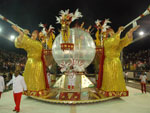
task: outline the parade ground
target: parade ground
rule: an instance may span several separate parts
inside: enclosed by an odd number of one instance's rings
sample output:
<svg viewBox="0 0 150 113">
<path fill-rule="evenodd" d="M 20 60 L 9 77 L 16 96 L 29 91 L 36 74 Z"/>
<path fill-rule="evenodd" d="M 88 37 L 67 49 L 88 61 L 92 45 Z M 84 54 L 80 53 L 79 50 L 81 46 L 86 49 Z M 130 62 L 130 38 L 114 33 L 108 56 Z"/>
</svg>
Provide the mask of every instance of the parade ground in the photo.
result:
<svg viewBox="0 0 150 113">
<path fill-rule="evenodd" d="M 69 105 L 59 104 L 54 104 L 40 101 L 24 96 L 22 98 L 21 105 L 21 109 L 20 113 L 150 113 L 150 93 L 142 94 L 140 90 L 134 88 L 128 87 L 127 88 L 129 91 L 129 96 L 127 97 L 123 97 L 105 101 L 103 102 L 96 103 L 90 104 Z M 13 99 L 13 93 L 14 92 L 10 91 L 3 94 L 1 99 L 0 102 L 0 113 L 13 113 L 14 102 Z"/>
</svg>

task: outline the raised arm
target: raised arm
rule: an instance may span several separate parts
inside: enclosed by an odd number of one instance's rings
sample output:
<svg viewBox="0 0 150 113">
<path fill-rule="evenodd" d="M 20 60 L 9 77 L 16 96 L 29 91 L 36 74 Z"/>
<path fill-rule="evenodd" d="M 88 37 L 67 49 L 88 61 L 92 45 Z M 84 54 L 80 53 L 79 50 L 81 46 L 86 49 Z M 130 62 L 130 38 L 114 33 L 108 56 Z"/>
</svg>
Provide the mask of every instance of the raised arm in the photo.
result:
<svg viewBox="0 0 150 113">
<path fill-rule="evenodd" d="M 13 25 L 12 26 L 12 27 L 15 31 L 19 33 L 19 35 L 17 39 L 19 41 L 21 41 L 23 38 L 24 34 L 17 26 Z"/>
<path fill-rule="evenodd" d="M 13 83 L 13 78 L 5 85 L 8 86 Z"/>
<path fill-rule="evenodd" d="M 19 33 L 19 35 L 15 40 L 15 47 L 18 48 L 22 48 L 26 50 L 27 48 L 26 49 L 26 44 L 23 43 L 26 42 L 22 40 L 27 40 L 27 35 L 25 34 L 28 34 L 29 31 L 27 30 L 26 29 L 23 33 L 17 26 L 13 25 L 12 26 L 12 27 L 15 31 Z M 26 39 L 24 39 L 25 37 Z"/>
<path fill-rule="evenodd" d="M 122 26 L 120 27 L 119 28 L 117 32 L 115 33 L 120 34 L 121 34 L 121 33 L 124 29 L 124 27 Z"/>
<path fill-rule="evenodd" d="M 137 30 L 140 26 L 139 25 L 131 29 L 126 33 L 125 37 L 121 39 L 119 44 L 119 48 L 120 52 L 124 47 L 128 46 L 132 41 L 133 39 L 133 32 Z"/>
<path fill-rule="evenodd" d="M 16 26 L 12 26 L 13 29 L 19 33 L 18 39 L 17 37 L 15 40 L 15 47 L 18 48 L 22 48 L 26 50 L 26 51 L 30 51 L 31 49 L 31 48 L 35 51 L 40 51 L 42 48 L 42 44 L 39 42 L 34 40 L 27 36 L 27 35 L 29 31 L 27 30 L 26 30 L 23 32 L 18 28 Z"/>
</svg>

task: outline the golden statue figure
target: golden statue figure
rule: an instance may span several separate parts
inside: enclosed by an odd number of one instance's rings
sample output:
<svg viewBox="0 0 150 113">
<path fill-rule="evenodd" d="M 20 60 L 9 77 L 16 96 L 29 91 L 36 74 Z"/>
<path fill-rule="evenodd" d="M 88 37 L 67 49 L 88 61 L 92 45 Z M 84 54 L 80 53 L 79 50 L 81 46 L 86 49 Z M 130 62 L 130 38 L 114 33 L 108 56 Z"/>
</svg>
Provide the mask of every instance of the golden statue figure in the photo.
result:
<svg viewBox="0 0 150 113">
<path fill-rule="evenodd" d="M 67 25 L 65 21 L 62 21 L 61 24 L 61 34 L 64 42 L 68 42 L 68 41 L 70 34 L 70 28 L 68 24 Z"/>
<path fill-rule="evenodd" d="M 95 34 L 96 40 L 94 40 L 97 47 L 101 47 L 102 46 L 102 42 L 100 41 L 102 41 L 101 37 L 102 39 L 101 34 L 102 36 L 102 31 L 103 25 L 101 24 L 101 20 L 97 19 L 95 22 L 96 25 L 95 26 L 97 30 L 97 32 Z M 100 32 L 100 30 L 101 30 L 101 31 Z"/>
<path fill-rule="evenodd" d="M 61 25 L 61 32 L 60 30 L 62 37 L 63 40 L 66 44 L 68 42 L 70 35 L 70 26 L 71 22 L 83 16 L 81 14 L 78 10 L 79 9 L 76 10 L 74 14 L 73 13 L 69 13 L 69 9 L 64 11 L 62 10 L 61 10 L 59 15 L 61 16 L 57 17 L 56 16 L 57 22 L 58 23 L 62 24 Z"/>
<path fill-rule="evenodd" d="M 46 80 L 44 74 L 43 67 L 43 63 L 41 58 L 42 52 L 42 45 L 39 40 L 38 42 L 36 39 L 38 35 L 38 31 L 37 30 L 33 31 L 31 38 L 30 38 L 17 27 L 13 25 L 13 29 L 19 33 L 18 39 L 17 37 L 15 41 L 15 46 L 16 48 L 20 48 L 24 49 L 27 53 L 27 57 L 28 57 L 25 68 L 23 75 L 26 83 L 27 85 L 27 95 L 32 96 L 43 96 L 47 95 L 48 91 L 49 88 L 46 85 Z"/>
<path fill-rule="evenodd" d="M 132 28 L 125 36 L 124 38 L 120 39 L 120 35 L 124 28 L 125 27 L 120 27 L 118 31 L 115 33 L 114 33 L 113 29 L 106 30 L 110 36 L 110 37 L 105 40 L 104 41 L 104 54 L 105 56 L 103 68 L 103 75 L 102 86 L 100 92 L 106 96 L 126 96 L 128 95 L 128 91 L 127 91 L 123 75 L 122 67 L 120 59 L 120 53 L 124 47 L 128 46 L 132 41 L 133 39 L 132 33 L 137 29 L 139 28 L 139 26 L 135 26 L 137 27 Z"/>
<path fill-rule="evenodd" d="M 55 41 L 55 34 L 53 33 L 55 33 L 54 29 L 55 28 L 50 25 L 48 33 L 49 40 L 48 38 L 47 44 L 50 50 L 51 48 L 52 50 L 52 46 L 54 39 Z"/>
</svg>

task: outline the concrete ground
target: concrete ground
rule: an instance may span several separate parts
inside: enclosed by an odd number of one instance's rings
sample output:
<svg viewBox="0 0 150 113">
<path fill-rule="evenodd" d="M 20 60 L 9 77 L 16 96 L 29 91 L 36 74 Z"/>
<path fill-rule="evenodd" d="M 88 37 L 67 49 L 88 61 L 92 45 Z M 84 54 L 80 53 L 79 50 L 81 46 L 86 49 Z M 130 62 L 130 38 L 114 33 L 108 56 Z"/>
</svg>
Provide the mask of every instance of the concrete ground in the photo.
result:
<svg viewBox="0 0 150 113">
<path fill-rule="evenodd" d="M 131 96 L 127 97 L 124 97 L 116 99 L 110 100 L 103 102 L 96 103 L 92 104 L 88 104 L 72 105 L 55 104 L 47 103 L 43 102 L 32 99 L 25 96 L 22 97 L 21 108 L 21 109 L 20 113 L 150 113 L 150 93 L 142 94 L 140 90 L 129 87 L 127 87 L 130 93 L 128 94 Z M 0 101 L 0 113 L 13 113 L 14 102 L 13 99 L 12 91 L 8 91 L 10 92 L 3 93 L 2 97 Z"/>
</svg>

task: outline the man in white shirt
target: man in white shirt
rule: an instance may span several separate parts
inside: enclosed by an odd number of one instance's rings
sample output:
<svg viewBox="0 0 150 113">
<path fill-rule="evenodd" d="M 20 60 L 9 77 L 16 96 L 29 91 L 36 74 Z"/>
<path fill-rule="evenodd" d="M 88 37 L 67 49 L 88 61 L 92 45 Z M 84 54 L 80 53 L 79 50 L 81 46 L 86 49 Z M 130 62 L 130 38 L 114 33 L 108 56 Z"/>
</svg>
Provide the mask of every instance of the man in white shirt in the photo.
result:
<svg viewBox="0 0 150 113">
<path fill-rule="evenodd" d="M 1 95 L 4 89 L 5 89 L 5 84 L 4 79 L 1 75 L 0 78 L 0 97 L 1 99 Z"/>
<path fill-rule="evenodd" d="M 143 90 L 146 94 L 146 83 L 147 77 L 145 73 L 144 72 L 141 76 L 140 74 L 141 84 L 141 90 L 143 94 Z"/>
<path fill-rule="evenodd" d="M 13 77 L 9 82 L 8 84 L 7 82 L 7 87 L 11 84 L 13 84 L 13 90 L 14 100 L 16 105 L 13 111 L 16 111 L 16 113 L 20 112 L 20 105 L 22 93 L 23 91 L 27 91 L 27 88 L 24 80 L 24 76 L 23 78 L 20 74 L 19 76 L 20 71 L 18 70 L 15 71 L 15 76 L 13 76 Z"/>
</svg>

